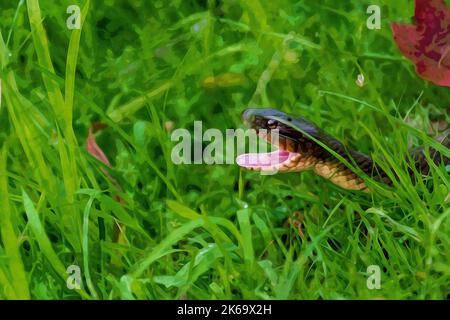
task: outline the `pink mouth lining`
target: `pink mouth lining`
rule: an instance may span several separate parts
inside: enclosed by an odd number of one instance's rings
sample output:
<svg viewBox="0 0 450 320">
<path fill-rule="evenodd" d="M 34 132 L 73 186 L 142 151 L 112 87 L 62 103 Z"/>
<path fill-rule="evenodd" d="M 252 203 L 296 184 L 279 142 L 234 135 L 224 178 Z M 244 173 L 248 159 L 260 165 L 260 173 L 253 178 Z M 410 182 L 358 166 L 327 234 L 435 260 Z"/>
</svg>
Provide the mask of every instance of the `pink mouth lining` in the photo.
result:
<svg viewBox="0 0 450 320">
<path fill-rule="evenodd" d="M 259 168 L 263 169 L 272 167 L 277 166 L 281 164 L 297 153 L 290 152 L 283 150 L 277 150 L 269 153 L 249 153 L 240 155 L 236 158 L 236 162 L 239 166 L 247 168 Z"/>
</svg>

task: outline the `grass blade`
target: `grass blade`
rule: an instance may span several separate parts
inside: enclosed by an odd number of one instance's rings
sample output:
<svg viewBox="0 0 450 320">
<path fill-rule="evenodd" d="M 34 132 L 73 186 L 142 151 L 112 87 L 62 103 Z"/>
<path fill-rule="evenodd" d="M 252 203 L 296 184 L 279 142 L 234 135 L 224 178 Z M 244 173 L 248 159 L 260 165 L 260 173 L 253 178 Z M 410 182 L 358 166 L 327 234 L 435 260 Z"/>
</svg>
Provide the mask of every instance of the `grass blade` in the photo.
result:
<svg viewBox="0 0 450 320">
<path fill-rule="evenodd" d="M 20 245 L 19 237 L 14 230 L 14 220 L 18 220 L 13 218 L 9 197 L 8 189 L 6 161 L 7 161 L 7 146 L 5 143 L 0 158 L 0 201 L 2 204 L 2 208 L 0 211 L 0 229 L 1 237 L 7 259 L 9 262 L 9 267 L 11 278 L 12 276 L 11 283 L 15 291 L 15 299 L 29 299 L 30 297 L 27 278 L 19 249 Z"/>
</svg>

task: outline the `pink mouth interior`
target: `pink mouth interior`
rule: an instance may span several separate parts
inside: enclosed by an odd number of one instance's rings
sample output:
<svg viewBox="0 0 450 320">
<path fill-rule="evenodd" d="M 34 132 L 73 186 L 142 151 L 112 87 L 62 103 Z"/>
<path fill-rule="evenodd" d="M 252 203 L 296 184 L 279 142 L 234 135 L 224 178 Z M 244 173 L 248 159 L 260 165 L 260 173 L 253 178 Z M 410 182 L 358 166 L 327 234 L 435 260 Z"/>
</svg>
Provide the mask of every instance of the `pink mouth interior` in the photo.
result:
<svg viewBox="0 0 450 320">
<path fill-rule="evenodd" d="M 247 168 L 261 167 L 262 168 L 267 167 L 271 167 L 276 166 L 284 162 L 289 159 L 290 155 L 294 153 L 283 150 L 278 150 L 268 153 L 255 153 L 241 154 L 236 158 L 236 162 L 239 166 Z"/>
</svg>

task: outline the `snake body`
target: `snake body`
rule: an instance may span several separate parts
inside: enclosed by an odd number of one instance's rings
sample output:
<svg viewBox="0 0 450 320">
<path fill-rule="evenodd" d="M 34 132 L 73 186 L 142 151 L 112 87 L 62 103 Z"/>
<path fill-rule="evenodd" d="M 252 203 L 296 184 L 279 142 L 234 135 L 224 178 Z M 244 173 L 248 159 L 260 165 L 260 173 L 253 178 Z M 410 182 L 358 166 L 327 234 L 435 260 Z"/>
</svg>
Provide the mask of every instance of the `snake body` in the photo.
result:
<svg viewBox="0 0 450 320">
<path fill-rule="evenodd" d="M 358 168 L 368 176 L 380 182 L 387 184 L 392 184 L 391 178 L 367 155 L 346 146 L 338 140 L 321 129 L 313 123 L 302 117 L 296 117 L 274 109 L 246 109 L 242 115 L 243 121 L 258 132 L 258 134 L 268 142 L 276 145 L 283 154 L 282 160 L 268 165 L 262 165 L 257 162 L 248 160 L 252 157 L 248 155 L 243 155 L 238 163 L 249 170 L 275 170 L 281 172 L 294 172 L 310 170 L 339 186 L 345 189 L 369 191 L 365 181 L 353 169 Z M 410 151 L 417 171 L 426 175 L 430 169 L 423 148 L 417 148 Z M 446 165 L 450 164 L 450 159 L 433 148 L 429 148 L 430 158 L 437 164 L 443 163 Z M 437 139 L 445 148 L 450 148 L 450 130 Z M 277 139 L 272 139 L 272 130 L 277 130 Z M 414 171 L 410 170 L 411 177 Z M 273 142 L 278 139 L 278 143 Z"/>
</svg>

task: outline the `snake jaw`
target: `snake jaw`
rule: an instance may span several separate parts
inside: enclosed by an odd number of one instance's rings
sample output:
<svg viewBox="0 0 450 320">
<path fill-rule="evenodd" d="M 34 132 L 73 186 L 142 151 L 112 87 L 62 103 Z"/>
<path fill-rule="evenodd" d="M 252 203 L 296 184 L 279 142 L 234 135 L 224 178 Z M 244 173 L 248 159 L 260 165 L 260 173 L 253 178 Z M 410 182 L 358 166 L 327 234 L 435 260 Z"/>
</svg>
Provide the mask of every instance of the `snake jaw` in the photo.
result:
<svg viewBox="0 0 450 320">
<path fill-rule="evenodd" d="M 257 130 L 258 137 L 278 149 L 271 152 L 248 153 L 239 155 L 236 159 L 236 163 L 240 166 L 250 170 L 267 172 L 271 171 L 280 172 L 301 171 L 299 170 L 291 170 L 297 168 L 296 164 L 302 157 L 302 155 L 291 148 L 289 146 L 285 139 L 282 139 L 283 143 L 278 139 L 278 130 L 260 130 L 258 127 L 254 130 Z M 277 139 L 271 138 L 277 134 Z"/>
<path fill-rule="evenodd" d="M 258 171 L 288 171 L 289 167 L 287 165 L 299 158 L 300 154 L 280 149 L 272 152 L 262 153 L 248 153 L 239 155 L 236 159 L 236 162 L 238 165 L 247 169 Z"/>
</svg>

